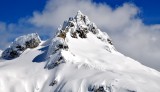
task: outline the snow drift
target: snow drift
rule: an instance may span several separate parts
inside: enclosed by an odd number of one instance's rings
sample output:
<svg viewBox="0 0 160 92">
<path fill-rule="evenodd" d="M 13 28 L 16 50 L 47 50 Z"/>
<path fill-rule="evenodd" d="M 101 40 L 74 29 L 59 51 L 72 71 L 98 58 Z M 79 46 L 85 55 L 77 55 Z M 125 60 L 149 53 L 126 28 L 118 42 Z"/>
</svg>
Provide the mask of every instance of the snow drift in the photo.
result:
<svg viewBox="0 0 160 92">
<path fill-rule="evenodd" d="M 160 92 L 160 73 L 155 70 L 145 66 L 134 60 L 121 54 L 115 49 L 114 44 L 108 35 L 100 30 L 95 23 L 91 22 L 87 16 L 78 11 L 76 17 L 71 17 L 66 21 L 64 21 L 63 25 L 59 28 L 57 33 L 54 38 L 46 41 L 40 41 L 39 35 L 37 38 L 39 44 L 33 48 L 24 50 L 19 56 L 19 57 L 8 60 L 1 58 L 0 63 L 0 92 Z"/>
</svg>

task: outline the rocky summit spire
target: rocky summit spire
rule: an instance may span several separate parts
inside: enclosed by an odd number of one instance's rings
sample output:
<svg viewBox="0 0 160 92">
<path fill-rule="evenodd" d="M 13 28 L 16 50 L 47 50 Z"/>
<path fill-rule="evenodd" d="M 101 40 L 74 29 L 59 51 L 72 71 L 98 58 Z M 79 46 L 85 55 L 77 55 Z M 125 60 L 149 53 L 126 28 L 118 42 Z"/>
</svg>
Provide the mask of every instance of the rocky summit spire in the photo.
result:
<svg viewBox="0 0 160 92">
<path fill-rule="evenodd" d="M 74 40 L 78 42 L 82 39 L 86 40 L 91 39 L 92 39 L 92 35 L 93 37 L 94 35 L 95 39 L 104 44 L 104 47 L 107 52 L 112 53 L 116 51 L 111 40 L 107 34 L 107 33 L 102 32 L 96 25 L 95 23 L 91 22 L 87 16 L 81 13 L 83 12 L 79 11 L 78 11 L 76 16 L 75 17 L 71 17 L 67 20 L 69 21 L 64 21 L 62 28 L 59 28 L 59 31 L 56 36 L 53 40 L 51 45 L 50 46 L 48 51 L 48 55 L 47 55 L 49 59 L 47 64 L 46 64 L 45 68 L 53 68 L 59 64 L 63 62 L 63 63 L 66 62 L 61 54 L 61 50 L 66 50 L 66 51 L 70 50 L 69 42 L 68 41 L 72 39 L 76 39 Z M 51 56 L 57 57 L 56 60 L 52 60 Z M 56 62 L 54 61 L 58 61 L 58 63 Z M 81 44 L 83 44 L 82 42 Z M 59 56 L 56 56 L 57 55 Z"/>
<path fill-rule="evenodd" d="M 82 15 L 83 17 L 83 13 L 79 10 L 77 11 L 77 15 Z"/>
<path fill-rule="evenodd" d="M 64 21 L 62 28 L 60 28 L 58 33 L 57 35 L 58 37 L 62 37 L 64 39 L 66 37 L 66 33 L 68 33 L 69 32 L 71 36 L 71 37 L 76 38 L 87 38 L 87 34 L 90 32 L 94 34 L 96 37 L 97 35 L 97 38 L 104 42 L 108 44 L 113 45 L 112 41 L 111 40 L 107 34 L 103 32 L 101 32 L 101 30 L 97 27 L 95 23 L 90 21 L 88 17 L 88 16 L 85 15 L 79 10 L 76 15 L 75 17 L 71 17 L 67 20 L 69 21 Z"/>
<path fill-rule="evenodd" d="M 81 20 L 83 16 L 84 16 L 80 10 L 79 10 L 76 15 L 75 18 L 75 19 L 80 20 Z"/>
</svg>

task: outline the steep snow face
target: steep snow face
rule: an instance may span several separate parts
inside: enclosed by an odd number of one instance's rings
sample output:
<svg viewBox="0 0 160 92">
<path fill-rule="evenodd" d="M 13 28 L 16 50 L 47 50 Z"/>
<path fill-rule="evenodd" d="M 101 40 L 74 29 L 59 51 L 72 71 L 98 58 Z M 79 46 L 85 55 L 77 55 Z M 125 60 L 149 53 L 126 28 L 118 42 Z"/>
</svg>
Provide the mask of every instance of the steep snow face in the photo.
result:
<svg viewBox="0 0 160 92">
<path fill-rule="evenodd" d="M 60 27 L 55 37 L 46 41 L 42 41 L 37 47 L 31 49 L 29 48 L 25 50 L 20 56 L 16 58 L 11 60 L 7 60 L 0 57 L 0 92 L 160 92 L 160 73 L 153 69 L 149 68 L 130 58 L 125 56 L 117 51 L 116 51 L 110 38 L 106 33 L 101 32 L 95 24 L 89 20 L 87 16 L 78 11 L 77 16 L 69 18 L 69 20 L 64 22 L 62 27 Z"/>
</svg>

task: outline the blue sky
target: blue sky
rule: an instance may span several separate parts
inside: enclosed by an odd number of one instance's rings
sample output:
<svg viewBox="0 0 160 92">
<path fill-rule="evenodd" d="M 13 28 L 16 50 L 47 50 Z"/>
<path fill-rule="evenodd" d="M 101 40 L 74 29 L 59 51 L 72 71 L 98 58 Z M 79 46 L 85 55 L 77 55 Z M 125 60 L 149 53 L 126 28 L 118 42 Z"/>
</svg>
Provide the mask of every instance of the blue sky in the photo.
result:
<svg viewBox="0 0 160 92">
<path fill-rule="evenodd" d="M 0 3 L 0 21 L 3 21 L 9 23 L 14 22 L 14 23 L 18 21 L 20 17 L 21 18 L 31 16 L 34 11 L 42 11 L 46 3 L 46 0 L 1 0 Z"/>
<path fill-rule="evenodd" d="M 8 23 L 16 23 L 21 18 L 28 17 L 32 16 L 33 12 L 36 11 L 42 11 L 44 9 L 45 5 L 47 2 L 47 0 L 1 0 L 0 3 L 0 21 L 2 21 Z M 106 3 L 112 7 L 116 7 L 121 5 L 125 2 L 129 2 L 133 3 L 140 8 L 141 11 L 140 16 L 145 23 L 146 24 L 160 24 L 160 11 L 156 9 L 160 9 L 160 0 L 93 0 L 94 2 L 99 3 Z"/>
</svg>

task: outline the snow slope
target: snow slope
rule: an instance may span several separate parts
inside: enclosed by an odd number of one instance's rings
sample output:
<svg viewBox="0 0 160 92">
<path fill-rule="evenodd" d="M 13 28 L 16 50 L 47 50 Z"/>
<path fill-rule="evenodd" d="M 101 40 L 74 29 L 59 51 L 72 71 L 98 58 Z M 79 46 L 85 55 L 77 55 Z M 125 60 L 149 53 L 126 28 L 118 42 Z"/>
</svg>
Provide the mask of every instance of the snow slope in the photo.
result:
<svg viewBox="0 0 160 92">
<path fill-rule="evenodd" d="M 117 51 L 116 51 L 111 40 L 107 34 L 100 31 L 94 23 L 89 21 L 88 17 L 85 15 L 83 15 L 79 10 L 77 14 L 74 18 L 69 18 L 69 20 L 64 22 L 63 26 L 61 27 L 54 38 L 46 41 L 42 41 L 38 47 L 32 49 L 28 48 L 18 57 L 14 59 L 10 60 L 6 60 L 2 58 L 0 60 L 0 92 L 160 92 L 160 72 L 145 66 L 134 60 L 130 58 L 125 56 Z"/>
</svg>

